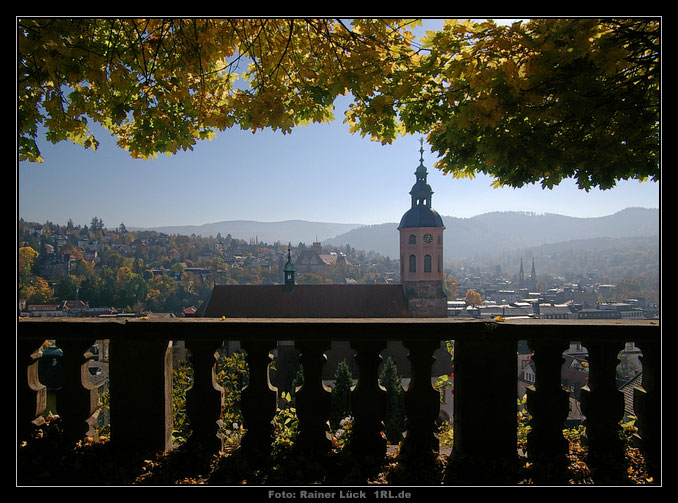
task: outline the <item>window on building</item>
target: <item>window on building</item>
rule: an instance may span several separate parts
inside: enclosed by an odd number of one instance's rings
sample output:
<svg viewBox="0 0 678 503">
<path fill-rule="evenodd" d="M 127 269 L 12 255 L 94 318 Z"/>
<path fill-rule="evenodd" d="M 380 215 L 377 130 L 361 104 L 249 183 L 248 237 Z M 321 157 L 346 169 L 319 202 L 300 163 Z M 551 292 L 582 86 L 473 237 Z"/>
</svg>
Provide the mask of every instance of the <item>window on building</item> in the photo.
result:
<svg viewBox="0 0 678 503">
<path fill-rule="evenodd" d="M 416 235 L 413 234 L 409 236 L 409 244 L 416 244 Z"/>
<path fill-rule="evenodd" d="M 409 272 L 416 272 L 416 256 L 414 255 L 410 255 L 409 258 Z"/>
<path fill-rule="evenodd" d="M 426 254 L 424 258 L 424 272 L 431 272 L 431 255 Z"/>
</svg>

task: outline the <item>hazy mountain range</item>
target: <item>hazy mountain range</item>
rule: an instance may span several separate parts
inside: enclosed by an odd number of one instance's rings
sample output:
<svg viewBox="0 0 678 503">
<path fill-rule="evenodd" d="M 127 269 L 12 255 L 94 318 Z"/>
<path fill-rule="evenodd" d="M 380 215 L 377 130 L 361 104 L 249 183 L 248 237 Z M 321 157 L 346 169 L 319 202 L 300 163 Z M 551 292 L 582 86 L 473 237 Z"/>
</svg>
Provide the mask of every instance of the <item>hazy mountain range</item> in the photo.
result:
<svg viewBox="0 0 678 503">
<path fill-rule="evenodd" d="M 556 214 L 537 214 L 521 212 L 491 212 L 468 218 L 442 217 L 446 228 L 444 235 L 445 259 L 453 259 L 520 249 L 567 241 L 601 238 L 654 237 L 660 234 L 660 214 L 658 209 L 629 208 L 608 216 L 591 218 L 570 217 Z M 334 223 L 293 220 L 278 222 L 263 222 L 235 220 L 192 226 L 176 226 L 147 229 L 173 234 L 213 236 L 230 234 L 234 238 L 249 240 L 256 239 L 264 243 L 291 242 L 294 246 L 300 242 L 309 244 L 317 240 L 326 245 L 343 246 L 347 244 L 358 250 L 373 251 L 392 258 L 398 258 L 398 223 L 394 222 L 372 225 Z"/>
</svg>

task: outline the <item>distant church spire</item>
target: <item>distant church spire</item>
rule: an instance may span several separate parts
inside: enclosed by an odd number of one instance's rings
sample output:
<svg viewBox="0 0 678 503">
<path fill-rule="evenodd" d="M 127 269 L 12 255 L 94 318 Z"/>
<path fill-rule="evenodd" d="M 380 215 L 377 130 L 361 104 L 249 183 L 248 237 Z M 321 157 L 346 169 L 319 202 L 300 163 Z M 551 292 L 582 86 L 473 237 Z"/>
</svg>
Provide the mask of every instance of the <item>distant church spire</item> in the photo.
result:
<svg viewBox="0 0 678 503">
<path fill-rule="evenodd" d="M 294 290 L 295 286 L 295 267 L 291 260 L 291 242 L 288 246 L 288 257 L 287 262 L 284 267 L 284 274 L 285 288 L 288 292 Z"/>
<path fill-rule="evenodd" d="M 532 259 L 532 266 L 530 275 L 526 279 L 524 272 L 523 264 L 523 260 L 521 256 L 520 269 L 518 277 L 519 283 L 519 289 L 523 289 L 536 290 L 536 278 L 535 263 L 534 256 Z"/>
</svg>

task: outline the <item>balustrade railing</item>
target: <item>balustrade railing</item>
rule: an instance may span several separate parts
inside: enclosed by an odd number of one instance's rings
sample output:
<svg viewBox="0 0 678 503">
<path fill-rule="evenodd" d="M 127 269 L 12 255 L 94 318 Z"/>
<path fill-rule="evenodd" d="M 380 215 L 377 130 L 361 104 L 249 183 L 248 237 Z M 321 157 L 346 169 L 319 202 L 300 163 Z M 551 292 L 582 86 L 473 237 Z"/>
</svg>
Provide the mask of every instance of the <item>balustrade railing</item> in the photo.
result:
<svg viewBox="0 0 678 503">
<path fill-rule="evenodd" d="M 332 341 L 348 341 L 356 354 L 358 380 L 351 397 L 354 425 L 351 449 L 357 460 L 381 460 L 387 451 L 382 425 L 386 411 L 386 394 L 378 381 L 378 366 L 387 341 L 402 341 L 411 364 L 411 378 L 406 394 L 406 434 L 398 460 L 418 467 L 439 450 L 435 424 L 440 411 L 440 395 L 431 385 L 434 352 L 443 341 L 454 340 L 454 444 L 447 467 L 469 475 L 462 483 L 497 483 L 493 468 L 502 462 L 513 463 L 517 458 L 517 343 L 525 339 L 532 350 L 537 379 L 528 391 L 527 405 L 531 418 L 526 455 L 530 463 L 547 466 L 544 483 L 566 481 L 568 446 L 562 434 L 568 412 L 568 394 L 561 386 L 562 353 L 571 341 L 579 341 L 588 349 L 589 381 L 581 396 L 588 442 L 587 464 L 604 480 L 613 480 L 625 455 L 618 425 L 624 414 L 624 398 L 615 383 L 617 355 L 627 341 L 642 349 L 642 386 L 636 389 L 634 402 L 640 441 L 650 475 L 659 483 L 661 467 L 661 331 L 657 321 L 609 321 L 527 320 L 499 322 L 426 319 L 251 319 L 229 320 L 190 318 L 165 320 L 20 319 L 17 331 L 17 440 L 27 439 L 46 406 L 45 386 L 38 380 L 36 350 L 44 340 L 54 340 L 63 352 L 64 382 L 56 405 L 64 437 L 71 443 L 85 437 L 96 402 L 96 391 L 87 377 L 88 349 L 98 340 L 109 340 L 110 444 L 121 450 L 167 451 L 172 449 L 172 341 L 185 341 L 194 371 L 192 387 L 185 396 L 192 433 L 189 439 L 210 454 L 222 449 L 222 440 L 218 435 L 223 393 L 215 381 L 215 353 L 225 341 L 239 341 L 246 353 L 250 379 L 242 394 L 242 411 L 246 432 L 241 444 L 242 454 L 259 459 L 270 453 L 277 396 L 269 381 L 270 353 L 278 340 L 292 340 L 299 351 L 304 374 L 303 385 L 298 391 L 296 405 L 299 422 L 298 445 L 316 454 L 332 447 L 326 436 L 330 397 L 323 380 L 324 355 Z"/>
</svg>

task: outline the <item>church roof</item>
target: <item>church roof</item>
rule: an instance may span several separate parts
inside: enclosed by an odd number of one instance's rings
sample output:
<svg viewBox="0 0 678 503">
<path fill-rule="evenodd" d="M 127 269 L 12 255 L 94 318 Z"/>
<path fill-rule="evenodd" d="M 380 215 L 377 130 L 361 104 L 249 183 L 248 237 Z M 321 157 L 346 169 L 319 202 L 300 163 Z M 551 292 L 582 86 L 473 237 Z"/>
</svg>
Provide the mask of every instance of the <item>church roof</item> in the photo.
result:
<svg viewBox="0 0 678 503">
<path fill-rule="evenodd" d="M 217 285 L 195 315 L 205 317 L 256 318 L 397 318 L 410 317 L 404 292 L 401 285 L 335 285 L 296 285 L 292 291 L 286 291 L 284 285 Z"/>
</svg>

